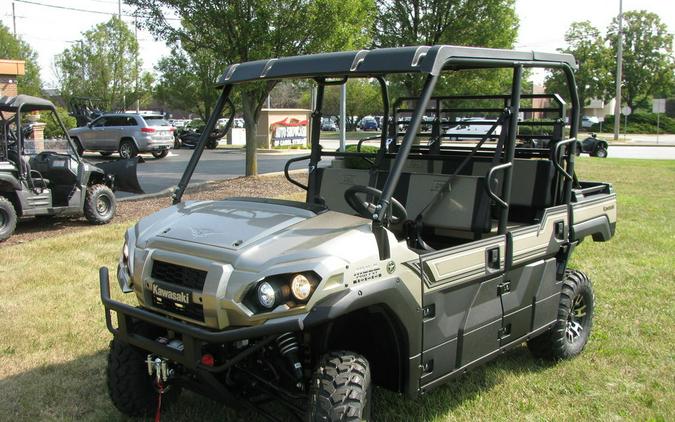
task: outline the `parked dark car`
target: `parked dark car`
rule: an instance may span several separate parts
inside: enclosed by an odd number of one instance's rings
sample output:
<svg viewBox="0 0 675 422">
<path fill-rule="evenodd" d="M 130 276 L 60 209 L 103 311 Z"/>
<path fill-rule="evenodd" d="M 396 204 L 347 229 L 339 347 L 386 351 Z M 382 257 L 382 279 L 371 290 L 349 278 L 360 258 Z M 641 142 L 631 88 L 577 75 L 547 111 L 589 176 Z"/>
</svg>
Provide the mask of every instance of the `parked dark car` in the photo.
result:
<svg viewBox="0 0 675 422">
<path fill-rule="evenodd" d="M 359 125 L 358 123 L 358 128 L 363 131 L 367 131 L 371 130 L 375 131 L 379 130 L 379 126 L 377 121 L 374 117 L 370 116 L 366 116 L 360 120 Z"/>
</svg>

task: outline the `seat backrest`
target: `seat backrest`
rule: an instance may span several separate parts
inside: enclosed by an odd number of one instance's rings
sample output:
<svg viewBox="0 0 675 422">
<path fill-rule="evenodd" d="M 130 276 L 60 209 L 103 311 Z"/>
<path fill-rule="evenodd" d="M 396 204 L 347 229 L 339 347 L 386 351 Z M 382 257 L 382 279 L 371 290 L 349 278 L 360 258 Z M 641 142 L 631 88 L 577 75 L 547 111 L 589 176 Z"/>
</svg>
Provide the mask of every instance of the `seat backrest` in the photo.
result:
<svg viewBox="0 0 675 422">
<path fill-rule="evenodd" d="M 317 177 L 318 193 L 323 199 L 327 208 L 336 211 L 352 214 L 355 212 L 349 206 L 344 198 L 344 194 L 347 189 L 355 185 L 369 186 L 370 174 L 368 170 L 356 169 L 334 168 L 317 168 Z"/>
<path fill-rule="evenodd" d="M 485 188 L 485 177 L 457 175 L 453 178 L 448 188 L 437 197 L 438 192 L 445 187 L 449 175 L 439 174 L 411 174 L 406 202 L 406 208 L 410 218 L 415 218 L 428 204 L 433 203 L 424 213 L 423 222 L 425 227 L 430 227 L 479 233 L 486 233 L 491 230 L 490 201 Z"/>
<path fill-rule="evenodd" d="M 524 207 L 538 209 L 542 209 L 551 206 L 553 202 L 552 187 L 555 171 L 553 164 L 550 160 L 526 159 L 514 159 L 513 166 L 511 196 L 510 205 L 513 207 Z M 472 174 L 476 176 L 485 176 L 492 166 L 491 162 L 484 161 L 474 162 Z M 496 193 L 501 193 L 501 184 L 503 172 L 499 172 L 494 176 L 495 184 L 493 187 Z"/>
</svg>

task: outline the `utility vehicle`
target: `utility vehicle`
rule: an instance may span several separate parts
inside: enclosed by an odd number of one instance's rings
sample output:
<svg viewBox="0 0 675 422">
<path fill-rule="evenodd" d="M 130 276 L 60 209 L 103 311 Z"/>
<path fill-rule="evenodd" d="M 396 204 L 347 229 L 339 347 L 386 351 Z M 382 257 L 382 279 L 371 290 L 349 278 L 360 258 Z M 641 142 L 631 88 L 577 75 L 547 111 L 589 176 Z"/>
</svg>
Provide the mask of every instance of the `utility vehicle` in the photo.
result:
<svg viewBox="0 0 675 422">
<path fill-rule="evenodd" d="M 104 164 L 96 166 L 83 160 L 76 150 L 52 103 L 44 99 L 23 95 L 0 97 L 0 241 L 7 239 L 13 234 L 19 217 L 30 216 L 69 216 L 84 215 L 92 224 L 105 224 L 113 218 L 116 206 L 113 190 L 123 190 L 142 193 L 136 177 L 136 160 L 129 160 Z M 45 133 L 46 139 L 36 135 L 35 127 L 29 120 L 36 113 L 42 113 L 53 119 L 45 129 L 54 133 Z"/>
<path fill-rule="evenodd" d="M 111 400 L 122 413 L 137 416 L 174 401 L 183 387 L 210 397 L 257 410 L 274 420 L 281 416 L 277 409 L 287 409 L 290 416 L 312 420 L 367 420 L 373 415 L 372 386 L 376 384 L 414 398 L 525 342 L 537 357 L 559 359 L 577 356 L 590 338 L 594 301 L 591 282 L 584 273 L 567 267 L 570 256 L 581 240 L 607 241 L 615 234 L 616 198 L 609 183 L 577 181 L 574 170 L 576 138 L 580 107 L 574 79 L 573 56 L 441 45 L 341 52 L 265 60 L 230 65 L 219 80 L 221 95 L 173 197 L 174 205 L 143 219 L 127 231 L 116 274 L 121 291 L 134 294 L 137 307 L 111 299 L 108 269 L 100 269 L 100 288 L 107 326 L 114 336 L 108 356 L 107 383 Z M 308 159 L 308 183 L 285 171 L 289 182 L 306 190 L 304 203 L 279 199 L 231 198 L 214 201 L 182 202 L 182 196 L 222 110 L 233 107 L 230 99 L 243 84 L 307 78 L 317 85 L 310 132 L 311 154 L 288 161 L 287 165 Z M 512 84 L 488 131 L 471 144 L 448 142 L 441 129 L 419 132 L 432 102 L 439 101 L 447 78 L 476 70 L 511 71 Z M 377 152 L 347 152 L 322 150 L 319 140 L 325 87 L 346 83 L 351 78 L 367 78 L 380 86 L 383 105 L 383 127 Z M 518 147 L 518 116 L 525 107 L 520 99 L 523 73 L 527 67 L 551 68 L 567 75 L 571 137 L 550 142 L 549 148 Z M 407 105 L 410 116 L 392 116 L 403 107 L 390 105 L 387 77 L 399 74 L 419 83 L 420 93 Z M 498 127 L 502 127 L 497 142 L 486 143 Z"/>
</svg>

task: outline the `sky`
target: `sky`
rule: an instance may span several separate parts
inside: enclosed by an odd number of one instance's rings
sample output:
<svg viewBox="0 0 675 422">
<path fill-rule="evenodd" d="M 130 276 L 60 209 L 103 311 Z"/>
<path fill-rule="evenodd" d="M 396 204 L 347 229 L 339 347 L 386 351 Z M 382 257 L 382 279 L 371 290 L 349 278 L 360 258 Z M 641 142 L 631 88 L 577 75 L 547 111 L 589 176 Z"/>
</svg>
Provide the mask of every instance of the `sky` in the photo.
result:
<svg viewBox="0 0 675 422">
<path fill-rule="evenodd" d="M 0 18 L 6 27 L 13 28 L 12 13 L 12 2 L 15 8 L 17 34 L 31 45 L 38 54 L 42 80 L 48 89 L 56 86 L 56 77 L 53 70 L 54 56 L 70 46 L 75 41 L 81 38 L 81 33 L 98 24 L 106 21 L 118 11 L 118 0 L 30 0 L 30 3 L 18 0 L 0 0 Z M 602 31 L 606 29 L 612 18 L 618 15 L 619 0 L 516 0 L 516 11 L 520 18 L 519 36 L 515 48 L 521 50 L 554 51 L 565 46 L 564 34 L 573 21 L 588 20 Z M 624 11 L 644 9 L 658 14 L 668 26 L 671 33 L 675 32 L 675 0 L 623 0 Z M 140 56 L 145 70 L 151 70 L 161 57 L 170 53 L 170 49 L 161 41 L 155 41 L 152 35 L 139 29 Z M 35 3 L 87 10 L 95 13 L 67 10 L 39 5 Z M 131 14 L 132 8 L 122 4 L 122 14 Z M 123 16 L 123 20 L 133 26 L 133 18 Z M 543 74 L 534 74 L 535 81 L 540 82 Z"/>
</svg>

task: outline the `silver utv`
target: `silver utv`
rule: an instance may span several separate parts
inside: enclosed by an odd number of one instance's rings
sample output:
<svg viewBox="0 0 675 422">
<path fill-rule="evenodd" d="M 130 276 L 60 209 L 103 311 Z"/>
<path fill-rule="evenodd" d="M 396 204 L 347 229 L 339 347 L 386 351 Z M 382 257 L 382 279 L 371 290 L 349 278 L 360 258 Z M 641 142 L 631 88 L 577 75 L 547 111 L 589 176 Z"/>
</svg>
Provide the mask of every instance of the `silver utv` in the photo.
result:
<svg viewBox="0 0 675 422">
<path fill-rule="evenodd" d="M 161 394 L 169 395 L 161 403 L 171 402 L 186 387 L 218 400 L 258 410 L 272 420 L 279 416 L 257 397 L 273 398 L 293 416 L 311 420 L 368 420 L 378 409 L 372 402 L 373 383 L 414 398 L 526 341 L 536 356 L 559 360 L 579 354 L 588 340 L 592 323 L 593 295 L 587 275 L 566 267 L 572 251 L 586 236 L 598 241 L 610 240 L 616 228 L 616 198 L 610 184 L 578 181 L 573 169 L 580 107 L 574 81 L 575 60 L 568 55 L 446 46 L 422 46 L 292 57 L 230 65 L 219 80 L 221 95 L 173 197 L 173 205 L 143 219 L 127 231 L 116 276 L 122 291 L 135 295 L 136 307 L 111 299 L 108 268 L 100 269 L 100 284 L 107 325 L 113 335 L 107 372 L 108 386 L 113 403 L 124 414 L 135 415 L 153 411 Z M 308 161 L 308 183 L 285 176 L 307 192 L 304 203 L 275 199 L 233 198 L 216 201 L 182 201 L 183 193 L 224 108 L 234 109 L 229 97 L 246 82 L 310 79 L 318 87 L 310 132 L 311 154 L 288 162 Z M 440 76 L 446 71 L 505 68 L 513 73 L 512 91 L 484 134 L 469 144 L 447 143 L 437 125 L 422 125 Z M 383 128 L 376 153 L 322 150 L 319 139 L 325 86 L 344 84 L 349 78 L 371 78 L 380 84 L 383 104 Z M 555 139 L 548 148 L 517 148 L 522 74 L 526 67 L 555 68 L 567 75 L 572 137 Z M 422 90 L 402 116 L 391 106 L 386 77 L 397 72 L 421 79 Z M 451 125 L 452 115 L 433 118 Z"/>
</svg>

